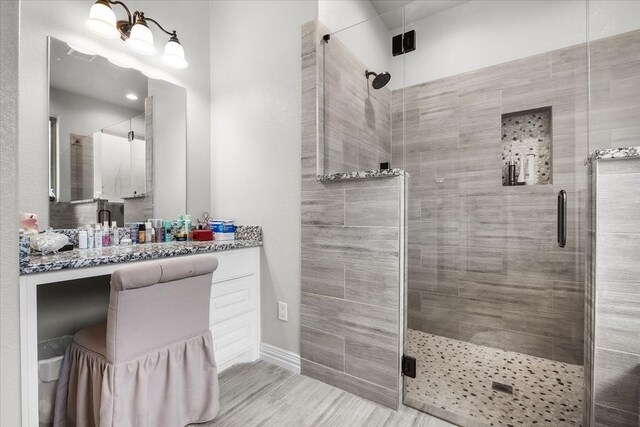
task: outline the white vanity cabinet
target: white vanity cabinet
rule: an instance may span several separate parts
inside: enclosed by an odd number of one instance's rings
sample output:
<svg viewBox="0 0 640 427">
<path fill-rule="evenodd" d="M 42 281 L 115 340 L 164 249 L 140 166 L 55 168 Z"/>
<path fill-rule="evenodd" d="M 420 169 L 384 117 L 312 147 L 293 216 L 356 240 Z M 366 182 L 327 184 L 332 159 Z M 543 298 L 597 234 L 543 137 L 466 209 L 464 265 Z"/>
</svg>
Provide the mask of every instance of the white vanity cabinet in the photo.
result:
<svg viewBox="0 0 640 427">
<path fill-rule="evenodd" d="M 219 372 L 237 363 L 253 361 L 259 359 L 260 337 L 260 246 L 254 246 L 213 252 L 218 259 L 218 269 L 213 273 L 210 301 L 210 328 L 212 332 L 216 360 Z M 55 286 L 55 284 L 70 280 L 107 275 L 118 269 L 131 264 L 150 261 L 141 260 L 78 268 L 68 268 L 59 270 L 21 275 L 20 282 L 20 300 L 22 384 L 22 427 L 36 427 L 40 424 L 38 418 L 37 301 L 37 288 L 42 285 Z"/>
<path fill-rule="evenodd" d="M 214 273 L 212 281 L 210 309 L 210 328 L 212 333 L 216 360 L 219 372 L 235 364 L 257 360 L 259 356 L 260 332 L 260 255 L 259 248 L 248 248 L 216 253 L 219 262 L 218 268 Z"/>
</svg>

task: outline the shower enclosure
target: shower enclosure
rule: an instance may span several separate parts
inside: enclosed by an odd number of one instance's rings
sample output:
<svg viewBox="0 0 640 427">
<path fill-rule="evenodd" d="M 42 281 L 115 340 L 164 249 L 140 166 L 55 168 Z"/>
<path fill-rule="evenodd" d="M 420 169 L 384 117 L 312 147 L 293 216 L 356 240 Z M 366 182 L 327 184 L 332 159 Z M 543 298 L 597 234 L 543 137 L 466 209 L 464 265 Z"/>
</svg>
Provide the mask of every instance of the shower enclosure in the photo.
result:
<svg viewBox="0 0 640 427">
<path fill-rule="evenodd" d="M 318 46 L 322 50 L 319 80 L 318 176 L 370 176 L 352 171 L 399 170 L 405 176 L 406 196 L 401 204 L 406 233 L 404 264 L 407 281 L 401 273 L 400 308 L 405 323 L 399 340 L 404 347 L 403 403 L 459 425 L 595 425 L 592 415 L 593 372 L 591 298 L 585 287 L 590 213 L 588 169 L 590 154 L 594 149 L 636 146 L 640 120 L 640 8 L 636 2 L 596 1 L 500 1 L 404 2 L 402 8 L 386 12 L 384 2 L 371 1 L 368 17 L 361 13 L 348 23 L 333 2 L 321 2 L 320 21 L 329 30 Z"/>
</svg>

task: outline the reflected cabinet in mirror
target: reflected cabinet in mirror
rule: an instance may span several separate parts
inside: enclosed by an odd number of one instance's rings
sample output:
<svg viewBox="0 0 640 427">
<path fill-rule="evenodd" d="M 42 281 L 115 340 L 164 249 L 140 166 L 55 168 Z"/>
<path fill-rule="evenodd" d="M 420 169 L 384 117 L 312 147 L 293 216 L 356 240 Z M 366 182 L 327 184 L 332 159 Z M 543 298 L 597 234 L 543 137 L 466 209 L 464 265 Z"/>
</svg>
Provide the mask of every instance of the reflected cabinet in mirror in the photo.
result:
<svg viewBox="0 0 640 427">
<path fill-rule="evenodd" d="M 186 90 L 169 82 L 149 78 L 139 71 L 126 67 L 57 39 L 49 37 L 49 172 L 50 226 L 54 228 L 74 228 L 105 221 L 116 222 L 119 227 L 130 222 L 145 221 L 149 218 L 172 218 L 186 211 Z"/>
</svg>

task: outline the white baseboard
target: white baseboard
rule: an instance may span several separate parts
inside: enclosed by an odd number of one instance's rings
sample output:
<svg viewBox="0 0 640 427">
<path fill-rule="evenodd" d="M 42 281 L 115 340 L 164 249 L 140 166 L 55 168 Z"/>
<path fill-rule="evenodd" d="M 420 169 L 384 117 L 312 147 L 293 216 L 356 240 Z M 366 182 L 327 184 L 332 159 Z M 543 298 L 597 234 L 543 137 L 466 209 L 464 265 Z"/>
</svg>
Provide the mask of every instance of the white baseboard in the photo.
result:
<svg viewBox="0 0 640 427">
<path fill-rule="evenodd" d="M 266 343 L 260 343 L 260 359 L 264 360 L 298 374 L 300 373 L 300 358 L 299 354 L 294 353 Z"/>
</svg>

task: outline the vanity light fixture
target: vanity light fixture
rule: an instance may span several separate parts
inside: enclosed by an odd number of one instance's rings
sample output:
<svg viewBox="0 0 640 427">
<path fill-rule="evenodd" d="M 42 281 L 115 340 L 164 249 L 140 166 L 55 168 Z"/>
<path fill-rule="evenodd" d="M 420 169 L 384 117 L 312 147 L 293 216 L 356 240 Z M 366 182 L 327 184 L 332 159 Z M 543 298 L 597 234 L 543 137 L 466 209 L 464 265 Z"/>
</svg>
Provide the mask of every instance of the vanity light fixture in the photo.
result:
<svg viewBox="0 0 640 427">
<path fill-rule="evenodd" d="M 185 58 L 184 50 L 179 41 L 175 30 L 171 32 L 164 29 L 156 20 L 146 17 L 143 12 L 139 11 L 130 12 L 129 8 L 122 2 L 117 0 L 96 0 L 90 10 L 89 16 L 85 23 L 86 27 L 93 32 L 103 37 L 112 39 L 121 38 L 132 51 L 145 55 L 152 55 L 157 52 L 154 42 L 153 35 L 146 22 L 151 22 L 170 37 L 164 49 L 163 62 L 169 67 L 177 69 L 183 69 L 188 67 L 188 63 Z M 127 20 L 117 20 L 111 5 L 115 4 L 121 5 L 127 13 Z"/>
</svg>

